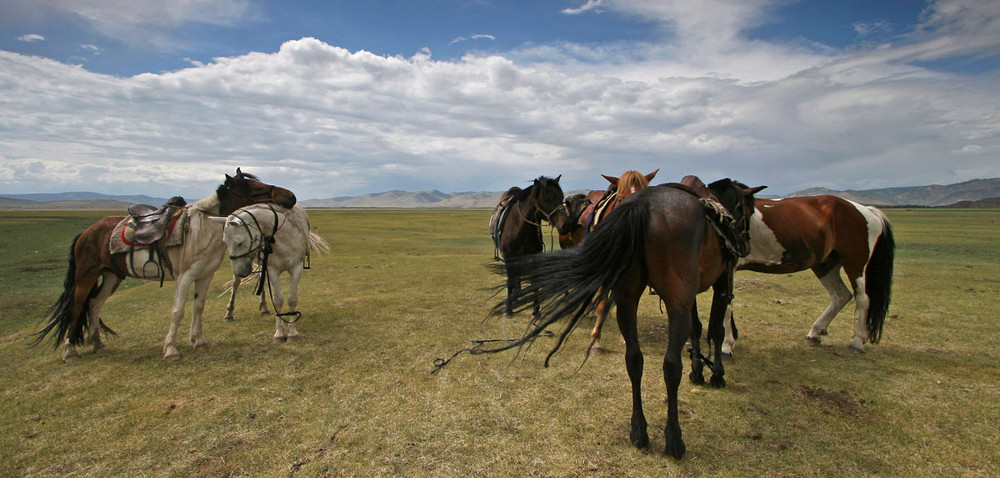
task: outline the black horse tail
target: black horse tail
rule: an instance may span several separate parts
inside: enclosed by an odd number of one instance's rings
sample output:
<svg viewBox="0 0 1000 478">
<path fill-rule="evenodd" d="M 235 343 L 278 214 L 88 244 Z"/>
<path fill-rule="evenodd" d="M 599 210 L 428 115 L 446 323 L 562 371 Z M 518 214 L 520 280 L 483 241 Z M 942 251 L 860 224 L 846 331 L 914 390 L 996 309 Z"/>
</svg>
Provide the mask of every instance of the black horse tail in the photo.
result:
<svg viewBox="0 0 1000 478">
<path fill-rule="evenodd" d="M 546 358 L 546 364 L 585 314 L 600 301 L 613 296 L 635 272 L 639 272 L 645 278 L 645 239 L 650 219 L 648 200 L 637 198 L 617 206 L 611 213 L 579 247 L 511 259 L 505 264 L 496 264 L 490 267 L 498 274 L 513 274 L 530 284 L 509 300 L 514 310 L 520 311 L 539 303 L 542 320 L 533 325 L 520 339 L 512 341 L 503 347 L 477 352 L 497 352 L 520 346 L 534 339 L 551 324 L 568 316 L 569 320 L 557 343 Z M 503 302 L 494 306 L 494 312 L 502 312 Z M 635 271 L 638 266 L 642 271 Z"/>
<path fill-rule="evenodd" d="M 895 244 L 891 227 L 889 221 L 883 214 L 879 213 L 883 228 L 882 233 L 877 240 L 874 250 L 865 270 L 865 292 L 869 299 L 869 304 L 867 316 L 867 325 L 870 343 L 878 343 L 881 338 L 883 327 L 890 301 L 893 272 Z"/>
<path fill-rule="evenodd" d="M 71 245 L 68 270 L 63 284 L 64 290 L 57 301 L 49 308 L 43 318 L 48 320 L 45 326 L 38 332 L 34 334 L 35 338 L 30 345 L 34 346 L 41 342 L 48 334 L 54 331 L 53 347 L 58 348 L 66 339 L 72 346 L 84 344 L 88 322 L 86 318 L 90 300 L 95 296 L 98 290 L 97 286 L 89 293 L 81 311 L 80 317 L 73 317 L 75 301 L 76 256 L 75 251 L 77 243 L 82 235 L 82 232 L 74 238 Z M 100 326 L 102 330 L 114 336 L 115 332 L 101 322 Z"/>
</svg>

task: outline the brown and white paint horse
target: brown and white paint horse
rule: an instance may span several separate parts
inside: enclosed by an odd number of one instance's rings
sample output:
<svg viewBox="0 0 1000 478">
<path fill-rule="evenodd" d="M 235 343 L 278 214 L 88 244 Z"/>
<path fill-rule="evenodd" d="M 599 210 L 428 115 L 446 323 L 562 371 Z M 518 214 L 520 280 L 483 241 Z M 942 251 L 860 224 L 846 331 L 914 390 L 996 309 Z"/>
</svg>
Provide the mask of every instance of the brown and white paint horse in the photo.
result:
<svg viewBox="0 0 1000 478">
<path fill-rule="evenodd" d="M 806 338 L 813 344 L 820 344 L 822 336 L 827 335 L 829 324 L 843 307 L 854 297 L 857 311 L 855 334 L 848 347 L 863 353 L 865 342 L 879 343 L 890 300 L 895 246 L 891 226 L 886 216 L 878 209 L 834 196 L 825 195 L 775 200 L 756 198 L 750 229 L 750 254 L 739 261 L 737 269 L 774 274 L 785 274 L 810 269 L 830 294 L 830 304 L 812 326 Z M 731 310 L 727 314 L 724 353 L 731 354 L 734 341 Z M 845 285 L 840 274 L 842 268 L 846 274 L 851 288 Z"/>
<path fill-rule="evenodd" d="M 224 183 L 211 195 L 184 207 L 186 225 L 182 244 L 165 250 L 171 267 L 165 269 L 163 279 L 176 281 L 170 327 L 164 342 L 164 360 L 180 359 L 176 346 L 177 331 L 184 312 L 188 291 L 193 283 L 195 288 L 190 341 L 196 349 L 209 346 L 202 332 L 201 322 L 209 285 L 225 254 L 226 246 L 222 239 L 223 225 L 209 220 L 210 216 L 225 216 L 246 205 L 268 201 L 290 207 L 296 203 L 295 195 L 289 190 L 260 182 L 256 177 L 238 170 L 235 178 L 227 175 Z M 101 219 L 74 238 L 70 251 L 69 268 L 64 283 L 64 292 L 46 314 L 49 321 L 36 335 L 35 345 L 53 331 L 55 348 L 65 341 L 63 360 L 68 362 L 79 358 L 75 347 L 90 344 L 95 352 L 104 347 L 100 334 L 101 330 L 114 334 L 99 318 L 103 305 L 126 277 L 137 277 L 129 265 L 127 253 L 111 254 L 110 236 L 124 216 L 110 216 Z"/>
</svg>

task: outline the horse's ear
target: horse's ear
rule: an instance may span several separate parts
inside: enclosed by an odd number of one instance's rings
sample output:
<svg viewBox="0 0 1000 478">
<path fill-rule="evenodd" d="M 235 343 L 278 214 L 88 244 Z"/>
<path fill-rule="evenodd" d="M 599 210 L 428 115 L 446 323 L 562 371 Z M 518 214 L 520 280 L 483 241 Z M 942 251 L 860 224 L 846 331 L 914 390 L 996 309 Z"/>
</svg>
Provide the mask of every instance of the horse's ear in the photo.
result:
<svg viewBox="0 0 1000 478">
<path fill-rule="evenodd" d="M 603 177 L 611 183 L 611 185 L 615 186 L 617 187 L 619 179 L 618 177 L 614 177 L 602 174 L 602 178 Z"/>
<path fill-rule="evenodd" d="M 243 174 L 240 167 L 237 167 L 236 174 L 239 178 L 239 176 L 243 176 Z"/>
<path fill-rule="evenodd" d="M 227 217 L 219 216 L 208 216 L 209 221 L 216 222 L 221 224 L 225 224 L 227 221 Z"/>
<path fill-rule="evenodd" d="M 555 178 L 555 183 L 558 184 L 560 179 L 561 179 L 561 174 Z"/>
<path fill-rule="evenodd" d="M 761 191 L 762 190 L 767 188 L 766 184 L 765 186 L 760 186 L 753 188 L 747 189 L 745 192 L 749 194 L 755 194 Z"/>
<path fill-rule="evenodd" d="M 646 175 L 645 174 L 645 178 L 648 182 L 652 182 L 652 181 L 658 172 L 659 171 L 659 167 L 658 169 Z"/>
</svg>

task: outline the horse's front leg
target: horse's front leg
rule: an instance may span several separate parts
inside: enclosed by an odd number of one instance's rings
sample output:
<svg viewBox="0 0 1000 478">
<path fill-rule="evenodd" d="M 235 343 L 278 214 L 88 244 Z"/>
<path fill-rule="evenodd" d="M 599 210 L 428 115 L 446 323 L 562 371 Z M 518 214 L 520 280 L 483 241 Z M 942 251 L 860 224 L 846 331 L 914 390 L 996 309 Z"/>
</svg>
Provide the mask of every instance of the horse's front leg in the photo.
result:
<svg viewBox="0 0 1000 478">
<path fill-rule="evenodd" d="M 731 301 L 727 307 L 724 322 L 724 332 L 725 336 L 721 348 L 721 353 L 726 357 L 733 357 L 733 353 L 737 337 L 737 330 L 734 321 L 732 304 Z"/>
<path fill-rule="evenodd" d="M 231 292 L 228 304 L 226 308 L 226 312 L 223 318 L 226 321 L 235 321 L 234 312 L 235 302 L 238 290 L 241 283 L 241 278 L 237 275 L 233 273 Z"/>
<path fill-rule="evenodd" d="M 300 266 L 289 271 L 290 281 L 289 291 L 287 303 L 289 312 L 297 312 L 298 292 L 298 286 L 303 270 L 304 269 Z M 295 317 L 293 317 L 292 321 L 288 323 L 288 340 L 294 341 L 299 339 L 301 335 L 297 332 Z"/>
<path fill-rule="evenodd" d="M 195 281 L 195 289 L 192 307 L 192 320 L 190 337 L 190 341 L 196 350 L 209 347 L 210 343 L 205 338 L 202 331 L 202 322 L 203 314 L 206 303 L 208 292 L 213 275 L 210 274 L 205 277 L 201 277 Z"/>
<path fill-rule="evenodd" d="M 725 329 L 724 324 L 732 300 L 732 276 L 730 272 L 721 277 L 713 287 L 713 301 L 709 319 L 708 336 L 710 344 L 713 348 L 713 374 L 710 380 L 710 385 L 717 388 L 726 387 L 722 348 L 725 337 Z"/>
<path fill-rule="evenodd" d="M 169 330 L 164 342 L 164 360 L 169 361 L 180 360 L 180 355 L 176 347 L 176 340 L 180 322 L 183 317 L 186 304 L 187 293 L 192 283 L 191 275 L 183 273 L 176 280 L 175 292 L 171 314 L 171 320 Z"/>
<path fill-rule="evenodd" d="M 275 314 L 275 324 L 276 330 L 272 340 L 276 343 L 281 343 L 286 342 L 289 338 L 289 332 L 293 327 L 292 323 L 287 326 L 281 314 L 284 309 L 284 297 L 281 290 L 280 281 L 280 271 L 268 271 L 270 292 Z"/>
<path fill-rule="evenodd" d="M 503 317 L 508 318 L 513 317 L 513 298 L 519 293 L 521 288 L 519 279 L 508 274 L 506 282 L 507 290 L 507 297 L 504 303 L 504 308 Z"/>
</svg>

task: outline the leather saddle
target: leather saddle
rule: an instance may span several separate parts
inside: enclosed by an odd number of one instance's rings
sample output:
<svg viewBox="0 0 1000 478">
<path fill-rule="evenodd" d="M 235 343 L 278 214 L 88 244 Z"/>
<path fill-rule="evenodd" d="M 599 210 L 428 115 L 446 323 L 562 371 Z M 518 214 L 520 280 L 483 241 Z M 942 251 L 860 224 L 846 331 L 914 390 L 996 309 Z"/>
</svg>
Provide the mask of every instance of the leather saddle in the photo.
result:
<svg viewBox="0 0 1000 478">
<path fill-rule="evenodd" d="M 166 234 L 176 212 L 187 204 L 181 196 L 173 196 L 163 206 L 159 207 L 143 204 L 132 204 L 128 209 L 131 218 L 130 222 L 134 227 L 134 243 L 148 245 L 162 239 Z"/>
</svg>

